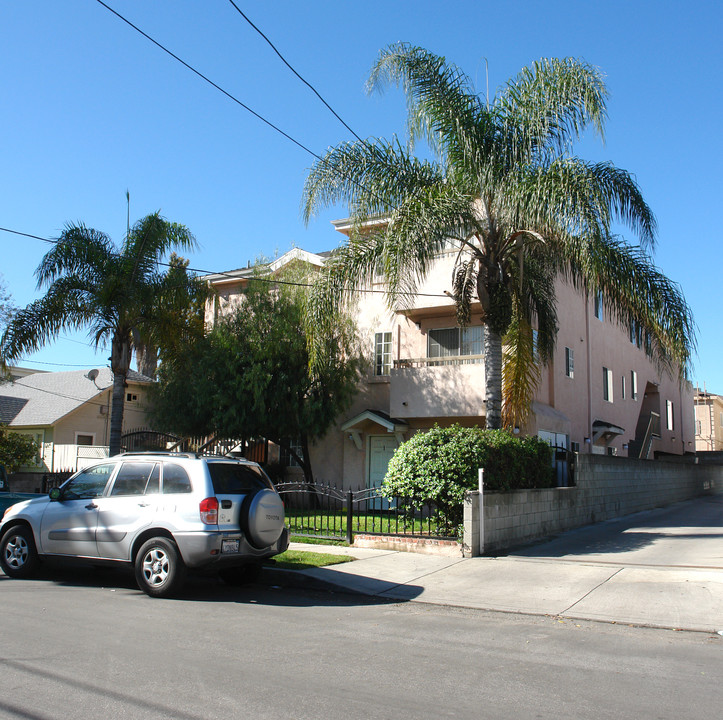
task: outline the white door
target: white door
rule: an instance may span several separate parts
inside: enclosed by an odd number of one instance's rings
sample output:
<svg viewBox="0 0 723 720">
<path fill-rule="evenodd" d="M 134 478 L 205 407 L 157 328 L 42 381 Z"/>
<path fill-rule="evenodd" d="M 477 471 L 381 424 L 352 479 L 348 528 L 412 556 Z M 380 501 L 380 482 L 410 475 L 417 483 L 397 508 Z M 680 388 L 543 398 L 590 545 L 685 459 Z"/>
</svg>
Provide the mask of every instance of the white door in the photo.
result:
<svg viewBox="0 0 723 720">
<path fill-rule="evenodd" d="M 388 436 L 371 436 L 369 439 L 369 472 L 368 476 L 367 487 L 372 488 L 379 488 L 387 472 L 389 462 L 397 447 L 397 443 L 396 438 Z M 389 509 L 389 502 L 380 498 L 370 502 L 369 509 Z"/>
</svg>

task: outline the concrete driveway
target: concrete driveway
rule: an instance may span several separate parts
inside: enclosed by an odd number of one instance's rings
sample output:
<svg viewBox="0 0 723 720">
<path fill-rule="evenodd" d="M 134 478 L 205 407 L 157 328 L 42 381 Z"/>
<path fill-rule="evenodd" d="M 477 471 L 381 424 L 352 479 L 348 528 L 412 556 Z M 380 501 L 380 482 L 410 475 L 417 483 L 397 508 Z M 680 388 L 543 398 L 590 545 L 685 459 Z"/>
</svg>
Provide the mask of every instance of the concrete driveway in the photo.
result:
<svg viewBox="0 0 723 720">
<path fill-rule="evenodd" d="M 708 496 L 656 510 L 633 515 L 617 520 L 605 522 L 568 532 L 551 541 L 535 545 L 510 554 L 510 556 L 592 563 L 663 568 L 686 568 L 723 570 L 723 494 Z"/>
<path fill-rule="evenodd" d="M 356 562 L 306 571 L 307 576 L 345 589 L 386 598 L 489 610 L 535 614 L 709 632 L 723 632 L 723 495 L 706 497 L 565 533 L 555 539 L 502 556 L 462 559 L 377 550 L 358 551 L 350 547 L 349 552 L 359 558 Z"/>
</svg>

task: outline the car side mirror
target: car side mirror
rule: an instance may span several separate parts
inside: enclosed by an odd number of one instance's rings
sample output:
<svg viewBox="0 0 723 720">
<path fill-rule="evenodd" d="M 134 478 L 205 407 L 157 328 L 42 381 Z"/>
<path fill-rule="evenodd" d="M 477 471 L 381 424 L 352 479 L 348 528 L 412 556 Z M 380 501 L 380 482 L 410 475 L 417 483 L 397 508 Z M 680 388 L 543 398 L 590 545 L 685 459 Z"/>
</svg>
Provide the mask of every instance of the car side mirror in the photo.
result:
<svg viewBox="0 0 723 720">
<path fill-rule="evenodd" d="M 49 492 L 49 499 L 52 501 L 56 501 L 60 500 L 61 496 L 61 492 L 59 488 L 52 488 Z"/>
</svg>

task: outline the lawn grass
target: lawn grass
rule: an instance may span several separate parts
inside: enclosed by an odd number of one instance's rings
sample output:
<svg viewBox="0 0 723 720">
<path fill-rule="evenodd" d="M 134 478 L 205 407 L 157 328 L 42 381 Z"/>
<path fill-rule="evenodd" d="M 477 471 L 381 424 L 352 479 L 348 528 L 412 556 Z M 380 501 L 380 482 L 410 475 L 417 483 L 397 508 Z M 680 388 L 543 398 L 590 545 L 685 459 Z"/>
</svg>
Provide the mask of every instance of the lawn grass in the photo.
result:
<svg viewBox="0 0 723 720">
<path fill-rule="evenodd" d="M 362 515 L 354 515 L 352 522 L 352 533 L 397 534 L 423 535 L 430 534 L 445 534 L 434 520 L 416 518 L 405 521 L 394 513 L 372 512 Z M 345 512 L 286 509 L 286 522 L 292 535 L 300 536 L 333 534 L 339 537 L 345 537 L 347 529 L 347 517 Z"/>
<path fill-rule="evenodd" d="M 325 553 L 319 553 L 311 551 L 288 550 L 283 553 L 278 555 L 273 558 L 272 566 L 276 568 L 301 570 L 302 569 L 309 569 L 347 562 L 354 560 L 352 556 L 331 554 Z"/>
</svg>

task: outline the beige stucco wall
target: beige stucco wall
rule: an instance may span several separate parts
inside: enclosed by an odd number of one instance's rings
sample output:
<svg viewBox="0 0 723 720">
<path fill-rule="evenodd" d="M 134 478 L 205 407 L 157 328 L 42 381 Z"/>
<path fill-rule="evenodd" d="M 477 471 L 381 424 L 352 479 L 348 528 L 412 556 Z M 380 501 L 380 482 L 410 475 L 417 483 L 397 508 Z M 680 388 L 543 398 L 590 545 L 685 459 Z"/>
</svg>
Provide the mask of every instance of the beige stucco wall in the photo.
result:
<svg viewBox="0 0 723 720">
<path fill-rule="evenodd" d="M 696 394 L 694 401 L 695 419 L 698 426 L 695 439 L 697 451 L 706 452 L 723 450 L 723 397 L 709 393 Z"/>
<path fill-rule="evenodd" d="M 368 457 L 370 437 L 389 433 L 384 426 L 366 421 L 356 428 L 357 437 L 341 432 L 341 426 L 366 410 L 380 411 L 407 424 L 404 438 L 437 422 L 445 425 L 457 421 L 465 425 L 484 425 L 484 363 L 435 366 L 400 361 L 426 358 L 429 330 L 456 326 L 453 301 L 443 293 L 450 288 L 455 252 L 443 253 L 418 289 L 414 302 L 388 309 L 382 283 L 372 283 L 368 292 L 360 292 L 352 309 L 364 355 L 369 361 L 353 405 L 339 418 L 323 438 L 311 447 L 311 459 L 317 479 L 334 484 L 361 486 L 368 476 Z M 694 432 L 692 388 L 672 377 L 660 376 L 642 350 L 630 342 L 628 331 L 620 328 L 605 311 L 602 321 L 595 317 L 593 300 L 561 281 L 557 287 L 559 329 L 553 363 L 542 371 L 533 414 L 522 431 L 535 434 L 542 431 L 562 433 L 584 453 L 613 451 L 624 457 L 637 429 L 652 409 L 661 414 L 661 437 L 653 441 L 652 452 L 681 454 L 694 451 Z M 387 377 L 373 377 L 374 335 L 379 332 L 391 332 L 394 367 Z M 206 318 L 212 321 L 217 307 L 232 308 L 239 300 L 240 282 L 222 279 L 217 283 L 223 297 L 215 309 L 209 307 Z M 599 441 L 597 446 L 584 440 L 593 437 L 593 422 L 600 421 L 623 428 L 623 434 Z M 612 371 L 612 403 L 603 399 L 603 366 Z M 574 378 L 565 375 L 565 347 L 574 351 Z M 673 402 L 674 420 L 673 429 L 666 428 L 666 400 Z M 638 398 L 632 399 L 631 370 L 637 372 Z M 479 305 L 473 305 L 471 325 L 481 325 Z M 621 392 L 625 376 L 626 398 Z"/>
</svg>

